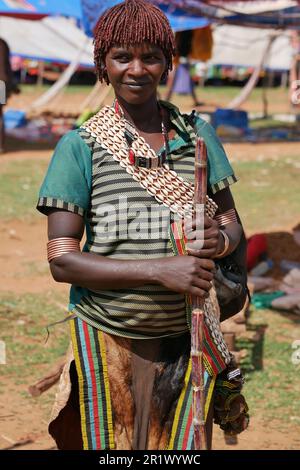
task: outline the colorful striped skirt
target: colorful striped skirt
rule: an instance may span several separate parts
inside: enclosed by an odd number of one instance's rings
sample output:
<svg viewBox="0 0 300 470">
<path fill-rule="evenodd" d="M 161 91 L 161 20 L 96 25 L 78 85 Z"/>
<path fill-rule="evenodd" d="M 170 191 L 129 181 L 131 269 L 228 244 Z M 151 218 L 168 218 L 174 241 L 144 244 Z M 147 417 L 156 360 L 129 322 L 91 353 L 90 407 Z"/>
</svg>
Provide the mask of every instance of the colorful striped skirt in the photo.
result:
<svg viewBox="0 0 300 470">
<path fill-rule="evenodd" d="M 180 336 L 145 340 L 131 339 L 109 335 L 94 328 L 78 318 L 72 318 L 70 322 L 73 352 L 65 368 L 64 382 L 67 376 L 71 378 L 71 384 L 68 389 L 68 398 L 56 413 L 49 427 L 50 433 L 56 441 L 59 449 L 107 450 L 111 449 L 124 450 L 188 450 L 193 448 L 192 399 L 190 350 L 190 334 L 186 333 Z M 205 408 L 208 442 L 211 442 L 213 404 L 214 377 L 205 373 L 205 387 L 206 401 Z"/>
</svg>

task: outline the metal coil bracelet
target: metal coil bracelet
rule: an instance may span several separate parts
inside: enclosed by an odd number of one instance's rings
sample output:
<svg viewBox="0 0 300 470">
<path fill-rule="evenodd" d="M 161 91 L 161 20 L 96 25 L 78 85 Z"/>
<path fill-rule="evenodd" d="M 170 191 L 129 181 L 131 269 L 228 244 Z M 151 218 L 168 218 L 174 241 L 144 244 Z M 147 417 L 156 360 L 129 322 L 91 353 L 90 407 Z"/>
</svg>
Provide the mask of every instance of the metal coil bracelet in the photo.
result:
<svg viewBox="0 0 300 470">
<path fill-rule="evenodd" d="M 61 256 L 70 252 L 74 252 L 75 251 L 80 252 L 80 242 L 78 239 L 67 237 L 61 237 L 49 241 L 47 244 L 47 252 L 48 262 L 50 263 L 53 259 Z"/>
<path fill-rule="evenodd" d="M 223 213 L 219 214 L 215 216 L 215 220 L 218 222 L 219 226 L 224 226 L 229 224 L 233 222 L 237 222 L 236 212 L 234 208 L 231 209 Z"/>
</svg>

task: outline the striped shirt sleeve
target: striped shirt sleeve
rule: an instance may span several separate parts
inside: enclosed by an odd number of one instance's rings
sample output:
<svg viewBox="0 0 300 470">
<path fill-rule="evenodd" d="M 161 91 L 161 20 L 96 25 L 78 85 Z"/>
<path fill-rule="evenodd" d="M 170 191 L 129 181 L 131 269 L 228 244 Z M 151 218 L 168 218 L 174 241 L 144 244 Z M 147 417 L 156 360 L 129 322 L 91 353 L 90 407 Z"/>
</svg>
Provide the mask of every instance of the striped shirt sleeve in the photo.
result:
<svg viewBox="0 0 300 470">
<path fill-rule="evenodd" d="M 89 207 L 91 187 L 91 151 L 75 129 L 66 134 L 59 142 L 54 152 L 39 193 L 37 208 L 42 214 L 47 214 L 49 208 L 60 208 L 84 216 Z"/>
<path fill-rule="evenodd" d="M 213 127 L 199 117 L 197 117 L 197 128 L 198 134 L 204 138 L 207 147 L 208 159 L 208 164 L 209 186 L 211 193 L 214 194 L 223 189 L 236 182 L 237 180 L 232 167 L 228 159 L 224 149 Z"/>
</svg>

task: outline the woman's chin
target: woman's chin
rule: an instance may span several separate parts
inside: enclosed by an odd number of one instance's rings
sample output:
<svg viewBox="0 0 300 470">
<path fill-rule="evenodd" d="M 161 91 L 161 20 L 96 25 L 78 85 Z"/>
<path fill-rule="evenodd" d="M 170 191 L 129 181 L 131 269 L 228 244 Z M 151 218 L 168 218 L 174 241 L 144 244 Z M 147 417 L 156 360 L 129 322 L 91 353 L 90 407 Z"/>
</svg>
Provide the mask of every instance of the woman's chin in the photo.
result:
<svg viewBox="0 0 300 470">
<path fill-rule="evenodd" d="M 124 101 L 129 104 L 132 105 L 142 105 L 148 102 L 152 99 L 150 98 L 156 99 L 156 94 L 157 93 L 148 95 L 150 94 L 144 92 L 140 90 L 134 90 L 129 93 L 123 94 L 117 94 L 117 98 L 122 101 Z"/>
</svg>

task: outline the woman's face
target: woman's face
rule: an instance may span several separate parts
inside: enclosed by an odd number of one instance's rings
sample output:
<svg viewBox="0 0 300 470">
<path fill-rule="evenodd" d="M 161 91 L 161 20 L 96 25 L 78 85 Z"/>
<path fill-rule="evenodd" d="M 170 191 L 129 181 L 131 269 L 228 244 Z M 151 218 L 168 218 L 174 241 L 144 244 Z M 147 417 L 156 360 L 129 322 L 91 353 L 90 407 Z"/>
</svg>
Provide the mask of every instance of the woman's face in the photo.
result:
<svg viewBox="0 0 300 470">
<path fill-rule="evenodd" d="M 114 89 L 116 96 L 121 98 L 130 104 L 142 104 L 147 101 L 153 96 L 156 98 L 156 93 L 157 87 L 166 68 L 166 59 L 162 50 L 157 46 L 147 43 L 143 43 L 135 46 L 115 46 L 110 49 L 106 56 L 105 63 L 109 80 Z"/>
</svg>

